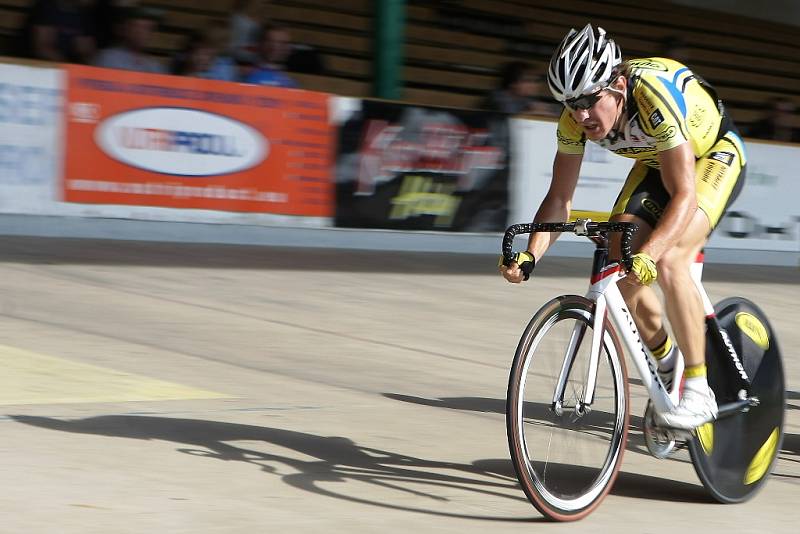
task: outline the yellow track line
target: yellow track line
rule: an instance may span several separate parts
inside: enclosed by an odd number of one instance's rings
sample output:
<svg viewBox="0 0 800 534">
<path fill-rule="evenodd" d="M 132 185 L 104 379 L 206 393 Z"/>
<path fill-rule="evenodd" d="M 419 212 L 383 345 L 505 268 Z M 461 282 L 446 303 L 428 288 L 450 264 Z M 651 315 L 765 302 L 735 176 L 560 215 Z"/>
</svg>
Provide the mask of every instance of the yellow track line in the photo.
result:
<svg viewBox="0 0 800 534">
<path fill-rule="evenodd" d="M 19 405 L 73 403 L 107 403 L 139 401 L 184 400 L 231 398 L 229 395 L 190 387 L 175 383 L 37 353 L 0 344 L 0 405 Z"/>
</svg>

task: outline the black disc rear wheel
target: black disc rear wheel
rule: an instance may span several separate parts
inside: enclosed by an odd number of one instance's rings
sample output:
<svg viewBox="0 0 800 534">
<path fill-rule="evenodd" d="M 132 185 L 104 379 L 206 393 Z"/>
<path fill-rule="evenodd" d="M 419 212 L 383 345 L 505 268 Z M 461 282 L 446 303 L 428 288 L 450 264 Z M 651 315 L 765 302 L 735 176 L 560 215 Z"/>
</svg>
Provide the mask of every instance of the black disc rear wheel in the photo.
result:
<svg viewBox="0 0 800 534">
<path fill-rule="evenodd" d="M 739 356 L 751 382 L 751 396 L 758 398 L 759 404 L 745 412 L 721 418 L 698 429 L 696 438 L 688 442 L 693 464 L 701 481 L 714 498 L 723 503 L 742 502 L 752 497 L 766 481 L 782 444 L 785 404 L 785 386 L 783 366 L 776 337 L 764 313 L 753 303 L 743 298 L 733 297 L 722 301 L 715 306 L 717 318 Z M 729 357 L 714 350 L 714 344 L 709 341 L 706 356 L 709 384 L 715 393 L 719 405 L 736 400 L 738 391 L 731 385 L 730 372 L 724 359 Z"/>
</svg>

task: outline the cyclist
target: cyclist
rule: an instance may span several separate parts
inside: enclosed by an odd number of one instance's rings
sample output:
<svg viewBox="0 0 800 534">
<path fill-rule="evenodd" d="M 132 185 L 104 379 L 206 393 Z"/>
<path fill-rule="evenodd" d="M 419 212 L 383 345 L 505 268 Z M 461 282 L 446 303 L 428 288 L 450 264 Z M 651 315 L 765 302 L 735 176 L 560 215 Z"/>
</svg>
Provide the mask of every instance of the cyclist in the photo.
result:
<svg viewBox="0 0 800 534">
<path fill-rule="evenodd" d="M 735 127 L 711 86 L 681 63 L 660 57 L 622 61 L 621 50 L 603 29 L 587 24 L 581 31 L 571 30 L 559 45 L 548 66 L 548 84 L 555 98 L 564 105 L 557 129 L 558 148 L 553 165 L 553 180 L 535 216 L 535 222 L 564 221 L 568 218 L 587 140 L 635 161 L 612 210 L 611 221 L 636 222 L 640 228 L 635 237 L 632 268 L 620 288 L 645 343 L 658 362 L 658 372 L 678 403 L 672 412 L 661 415 L 659 423 L 675 428 L 693 429 L 717 417 L 717 404 L 706 378 L 703 303 L 690 277 L 690 267 L 728 205 L 737 197 L 743 183 L 746 159 L 743 144 Z M 517 284 L 528 277 L 522 270 L 532 269 L 558 235 L 546 233 L 532 234 L 526 251 L 518 254 L 512 265 L 499 267 L 507 281 Z M 664 328 L 660 300 L 649 285 L 658 279 L 677 347 Z M 677 376 L 678 346 L 684 355 L 685 367 L 680 381 Z M 619 236 L 611 242 L 612 253 L 619 257 Z"/>
</svg>

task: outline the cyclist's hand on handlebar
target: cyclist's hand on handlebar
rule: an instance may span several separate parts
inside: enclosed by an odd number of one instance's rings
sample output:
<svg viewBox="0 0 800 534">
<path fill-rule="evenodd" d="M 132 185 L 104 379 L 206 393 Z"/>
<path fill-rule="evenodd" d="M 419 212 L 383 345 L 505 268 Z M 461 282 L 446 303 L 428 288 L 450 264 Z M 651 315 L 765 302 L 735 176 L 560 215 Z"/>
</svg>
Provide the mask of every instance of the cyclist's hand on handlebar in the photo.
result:
<svg viewBox="0 0 800 534">
<path fill-rule="evenodd" d="M 507 281 L 511 283 L 521 283 L 525 279 L 524 274 L 516 262 L 512 262 L 509 266 L 501 265 L 499 267 L 500 272 Z"/>
<path fill-rule="evenodd" d="M 636 285 L 649 285 L 656 281 L 658 275 L 657 270 L 656 263 L 652 257 L 646 253 L 641 252 L 636 254 L 632 258 L 632 266 L 626 278 L 627 281 Z"/>
<path fill-rule="evenodd" d="M 515 254 L 514 259 L 507 265 L 505 265 L 505 258 L 501 255 L 498 264 L 499 269 L 504 278 L 511 283 L 519 283 L 528 279 L 535 265 L 535 257 L 530 253 L 526 251 Z"/>
</svg>

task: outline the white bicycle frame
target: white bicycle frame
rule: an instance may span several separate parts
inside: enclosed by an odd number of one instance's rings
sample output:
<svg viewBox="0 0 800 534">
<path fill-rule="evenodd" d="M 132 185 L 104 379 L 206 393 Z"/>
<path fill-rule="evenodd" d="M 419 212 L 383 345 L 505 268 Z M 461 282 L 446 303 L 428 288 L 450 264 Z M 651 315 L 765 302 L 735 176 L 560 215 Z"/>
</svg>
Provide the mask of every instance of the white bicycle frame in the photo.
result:
<svg viewBox="0 0 800 534">
<path fill-rule="evenodd" d="M 592 327 L 593 331 L 589 363 L 585 381 L 584 396 L 577 408 L 582 411 L 591 407 L 594 397 L 602 341 L 605 331 L 605 321 L 608 316 L 632 360 L 658 414 L 671 411 L 678 399 L 670 396 L 658 375 L 656 365 L 642 341 L 633 318 L 617 285 L 626 275 L 619 263 L 612 263 L 592 278 L 592 283 L 585 297 L 595 303 L 595 310 Z M 553 405 L 560 407 L 569 373 L 579 343 L 582 339 L 586 328 L 586 324 L 578 323 L 573 330 L 553 397 Z M 691 276 L 702 299 L 705 312 L 707 316 L 714 314 L 713 306 L 701 283 L 703 266 L 701 254 L 691 268 Z M 683 361 L 676 363 L 682 371 Z"/>
</svg>

